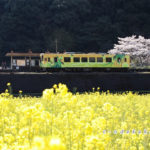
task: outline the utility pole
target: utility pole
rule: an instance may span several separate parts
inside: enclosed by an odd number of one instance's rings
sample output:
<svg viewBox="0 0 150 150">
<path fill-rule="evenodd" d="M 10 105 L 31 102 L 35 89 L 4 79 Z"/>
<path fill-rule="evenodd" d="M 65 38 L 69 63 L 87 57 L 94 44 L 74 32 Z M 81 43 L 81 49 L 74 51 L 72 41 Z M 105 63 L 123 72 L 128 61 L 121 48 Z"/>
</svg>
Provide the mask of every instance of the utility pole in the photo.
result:
<svg viewBox="0 0 150 150">
<path fill-rule="evenodd" d="M 58 40 L 56 38 L 55 42 L 56 46 L 56 54 L 58 51 Z"/>
</svg>

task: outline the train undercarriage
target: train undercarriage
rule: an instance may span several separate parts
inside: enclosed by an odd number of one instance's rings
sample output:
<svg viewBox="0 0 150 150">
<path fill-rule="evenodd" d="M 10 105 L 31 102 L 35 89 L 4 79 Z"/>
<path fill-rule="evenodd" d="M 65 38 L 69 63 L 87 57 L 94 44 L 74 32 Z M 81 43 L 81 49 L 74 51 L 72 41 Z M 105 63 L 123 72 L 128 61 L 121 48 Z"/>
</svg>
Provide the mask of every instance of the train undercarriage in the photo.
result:
<svg viewBox="0 0 150 150">
<path fill-rule="evenodd" d="M 75 72 L 73 73 L 78 72 L 150 72 L 150 68 L 48 68 L 32 67 L 21 67 L 18 69 L 15 68 L 11 69 L 4 69 L 0 70 L 0 72 L 34 72 L 38 73 L 43 72 Z"/>
</svg>

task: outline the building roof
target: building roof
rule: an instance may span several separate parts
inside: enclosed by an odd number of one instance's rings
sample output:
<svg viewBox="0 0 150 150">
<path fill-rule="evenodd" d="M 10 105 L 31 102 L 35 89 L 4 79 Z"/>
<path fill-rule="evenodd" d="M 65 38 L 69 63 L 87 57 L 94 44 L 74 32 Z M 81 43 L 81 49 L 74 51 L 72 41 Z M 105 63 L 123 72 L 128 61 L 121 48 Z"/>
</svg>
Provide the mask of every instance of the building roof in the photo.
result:
<svg viewBox="0 0 150 150">
<path fill-rule="evenodd" d="M 6 56 L 9 57 L 13 56 L 14 57 L 40 57 L 40 53 L 32 53 L 32 51 L 26 52 L 28 53 L 23 53 L 15 52 L 11 51 L 10 53 L 6 53 L 5 57 Z"/>
</svg>

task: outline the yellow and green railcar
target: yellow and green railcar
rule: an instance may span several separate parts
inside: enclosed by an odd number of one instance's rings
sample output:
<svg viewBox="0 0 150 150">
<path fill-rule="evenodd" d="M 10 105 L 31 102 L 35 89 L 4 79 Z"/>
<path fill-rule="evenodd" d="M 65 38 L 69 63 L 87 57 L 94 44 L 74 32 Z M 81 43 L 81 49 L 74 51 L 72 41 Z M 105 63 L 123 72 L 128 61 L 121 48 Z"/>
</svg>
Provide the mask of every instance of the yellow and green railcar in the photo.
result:
<svg viewBox="0 0 150 150">
<path fill-rule="evenodd" d="M 83 53 L 79 54 L 81 53 L 42 53 L 40 56 L 41 60 L 40 67 L 43 68 L 50 69 L 54 69 L 55 67 L 55 70 L 59 68 L 64 69 L 68 69 L 66 68 L 73 69 L 83 69 L 87 68 L 92 69 L 128 69 L 130 66 L 130 57 L 127 55 L 120 54 L 114 55 L 108 54 L 90 53 L 85 54 Z"/>
</svg>

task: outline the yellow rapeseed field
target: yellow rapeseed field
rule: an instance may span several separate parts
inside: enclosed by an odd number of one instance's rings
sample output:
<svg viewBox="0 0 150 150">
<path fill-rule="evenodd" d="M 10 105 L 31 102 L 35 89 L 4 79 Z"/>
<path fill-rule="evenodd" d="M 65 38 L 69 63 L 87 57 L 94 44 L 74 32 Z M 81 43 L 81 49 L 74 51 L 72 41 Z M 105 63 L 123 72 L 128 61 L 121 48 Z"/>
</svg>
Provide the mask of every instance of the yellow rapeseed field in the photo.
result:
<svg viewBox="0 0 150 150">
<path fill-rule="evenodd" d="M 0 149 L 3 150 L 149 150 L 150 148 L 150 95 L 142 95 L 134 94 L 130 92 L 121 94 L 112 94 L 108 92 L 99 92 L 99 88 L 90 93 L 78 94 L 80 93 L 72 94 L 64 84 L 58 84 L 60 85 L 55 85 L 50 89 L 43 90 L 43 96 L 39 98 L 35 97 L 22 97 L 22 90 L 19 97 L 14 97 L 9 94 L 8 90 L 0 95 Z"/>
</svg>

